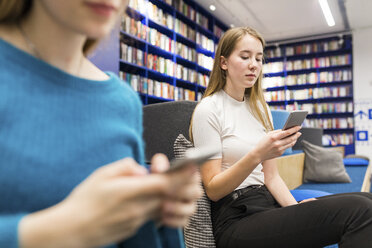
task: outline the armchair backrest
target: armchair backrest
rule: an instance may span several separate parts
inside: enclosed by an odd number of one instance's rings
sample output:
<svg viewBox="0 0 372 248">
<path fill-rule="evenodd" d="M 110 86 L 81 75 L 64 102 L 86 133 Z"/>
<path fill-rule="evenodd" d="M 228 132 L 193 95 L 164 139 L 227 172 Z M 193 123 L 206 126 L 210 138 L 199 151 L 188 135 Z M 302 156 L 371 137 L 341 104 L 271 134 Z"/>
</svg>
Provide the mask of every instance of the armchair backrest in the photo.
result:
<svg viewBox="0 0 372 248">
<path fill-rule="evenodd" d="M 322 143 L 323 129 L 321 128 L 303 127 L 299 132 L 303 133 L 302 134 L 299 138 L 295 144 L 292 148 L 294 150 L 303 150 L 302 140 L 305 140 L 315 145 L 319 146 L 323 146 Z"/>
<path fill-rule="evenodd" d="M 143 117 L 144 131 L 143 135 L 145 143 L 145 151 L 146 161 L 149 162 L 154 154 L 159 153 L 164 153 L 168 158 L 170 160 L 174 158 L 173 145 L 175 140 L 179 134 L 183 134 L 189 140 L 189 126 L 192 114 L 197 104 L 195 101 L 173 101 L 175 102 L 157 103 L 143 106 Z"/>
</svg>

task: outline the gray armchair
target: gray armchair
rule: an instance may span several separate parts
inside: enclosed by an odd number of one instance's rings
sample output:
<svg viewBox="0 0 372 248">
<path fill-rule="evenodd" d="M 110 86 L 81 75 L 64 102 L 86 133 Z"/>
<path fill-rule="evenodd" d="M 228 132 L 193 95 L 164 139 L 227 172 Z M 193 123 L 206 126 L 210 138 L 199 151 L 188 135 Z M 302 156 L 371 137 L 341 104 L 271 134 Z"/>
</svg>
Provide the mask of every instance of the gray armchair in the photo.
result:
<svg viewBox="0 0 372 248">
<path fill-rule="evenodd" d="M 183 134 L 189 140 L 189 126 L 192 114 L 198 102 L 190 101 L 175 101 L 173 102 L 160 103 L 147 105 L 143 107 L 143 115 L 144 131 L 143 135 L 145 143 L 145 151 L 146 161 L 149 162 L 154 154 L 159 153 L 164 153 L 168 158 L 170 160 L 174 158 L 173 145 L 175 140 L 179 134 Z"/>
</svg>

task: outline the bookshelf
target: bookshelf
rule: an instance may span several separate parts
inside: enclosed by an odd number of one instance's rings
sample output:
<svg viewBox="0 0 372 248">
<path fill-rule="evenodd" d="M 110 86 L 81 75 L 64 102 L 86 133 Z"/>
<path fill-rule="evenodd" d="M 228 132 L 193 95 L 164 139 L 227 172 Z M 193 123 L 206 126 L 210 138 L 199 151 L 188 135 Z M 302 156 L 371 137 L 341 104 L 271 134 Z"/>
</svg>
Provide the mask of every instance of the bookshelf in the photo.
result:
<svg viewBox="0 0 372 248">
<path fill-rule="evenodd" d="M 119 73 L 120 77 L 130 83 L 133 89 L 138 92 L 144 104 L 180 100 L 200 100 L 209 80 L 209 74 L 213 64 L 214 51 L 219 39 L 227 28 L 224 24 L 192 0 L 130 0 L 126 15 L 122 19 L 120 35 L 120 46 Z"/>
<path fill-rule="evenodd" d="M 281 44 L 268 46 L 265 51 L 266 60 L 263 68 L 264 76 L 263 86 L 265 90 L 265 98 L 272 109 L 284 109 L 289 111 L 297 109 L 309 110 L 309 114 L 304 122 L 304 126 L 323 128 L 324 132 L 323 139 L 324 146 L 344 146 L 346 154 L 354 153 L 355 149 L 354 144 L 354 130 L 352 61 L 352 39 L 351 35 L 340 35 L 321 39 L 292 43 Z"/>
</svg>

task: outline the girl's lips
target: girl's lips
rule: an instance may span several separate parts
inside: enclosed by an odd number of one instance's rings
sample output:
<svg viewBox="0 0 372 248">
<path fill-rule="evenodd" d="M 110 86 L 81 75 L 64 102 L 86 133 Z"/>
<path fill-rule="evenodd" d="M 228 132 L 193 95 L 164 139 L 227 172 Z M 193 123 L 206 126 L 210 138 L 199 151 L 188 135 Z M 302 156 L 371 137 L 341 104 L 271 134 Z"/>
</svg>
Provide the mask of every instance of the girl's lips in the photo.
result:
<svg viewBox="0 0 372 248">
<path fill-rule="evenodd" d="M 88 2 L 84 3 L 90 8 L 98 15 L 106 17 L 108 17 L 117 9 L 113 6 L 108 4 L 102 3 Z"/>
</svg>

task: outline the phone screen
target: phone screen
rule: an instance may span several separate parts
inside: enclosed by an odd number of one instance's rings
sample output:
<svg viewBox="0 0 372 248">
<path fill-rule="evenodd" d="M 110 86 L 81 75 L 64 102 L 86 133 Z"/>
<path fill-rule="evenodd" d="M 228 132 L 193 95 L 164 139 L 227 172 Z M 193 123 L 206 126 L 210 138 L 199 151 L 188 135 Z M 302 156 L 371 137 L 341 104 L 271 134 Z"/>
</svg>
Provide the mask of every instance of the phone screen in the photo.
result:
<svg viewBox="0 0 372 248">
<path fill-rule="evenodd" d="M 186 151 L 185 156 L 184 158 L 180 159 L 175 159 L 171 161 L 171 163 L 170 167 L 167 172 L 170 171 L 174 171 L 182 168 L 187 165 L 191 163 L 201 166 L 203 164 L 210 158 L 218 153 L 218 151 L 206 147 L 204 148 L 191 148 Z"/>
<path fill-rule="evenodd" d="M 306 117 L 308 113 L 308 111 L 302 110 L 295 110 L 297 111 L 292 111 L 288 117 L 288 118 L 285 124 L 284 125 L 282 130 L 285 130 L 295 126 L 301 126 Z"/>
</svg>

